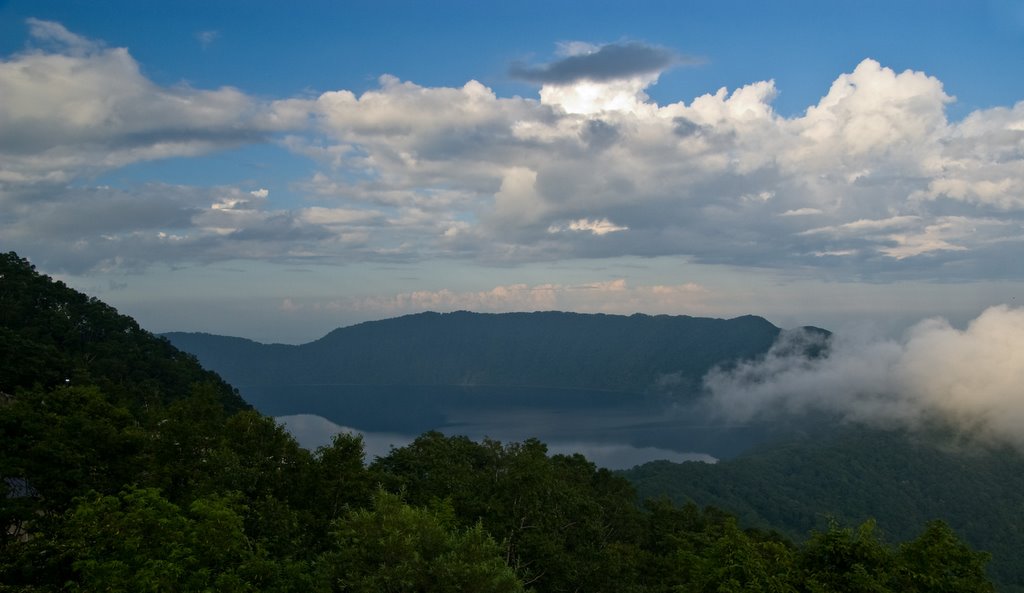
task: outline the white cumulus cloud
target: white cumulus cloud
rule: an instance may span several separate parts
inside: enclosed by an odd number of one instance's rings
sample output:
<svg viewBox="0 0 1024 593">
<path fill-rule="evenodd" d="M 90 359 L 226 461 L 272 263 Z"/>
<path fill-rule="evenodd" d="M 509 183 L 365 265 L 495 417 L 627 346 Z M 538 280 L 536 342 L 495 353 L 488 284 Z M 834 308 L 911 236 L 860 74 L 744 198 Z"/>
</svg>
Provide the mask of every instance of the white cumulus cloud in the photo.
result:
<svg viewBox="0 0 1024 593">
<path fill-rule="evenodd" d="M 152 187 L 79 190 L 94 175 L 145 160 L 204 155 L 213 150 L 276 139 L 283 148 L 312 159 L 316 172 L 289 185 L 311 203 L 285 208 L 263 188 L 226 195 L 218 188 L 191 188 L 208 202 L 189 202 L 161 228 L 141 213 L 139 227 L 95 235 L 93 222 L 77 230 L 74 253 L 53 264 L 81 270 L 116 257 L 141 265 L 239 257 L 291 261 L 303 257 L 325 263 L 459 259 L 490 265 L 633 256 L 677 256 L 691 263 L 796 270 L 844 279 L 962 281 L 1024 278 L 1019 254 L 1024 238 L 1024 103 L 976 111 L 951 122 L 945 112 L 955 96 L 934 76 L 915 70 L 897 72 L 870 58 L 838 76 L 819 101 L 790 118 L 777 114 L 771 103 L 779 90 L 770 78 L 658 105 L 644 93 L 665 69 L 691 60 L 666 49 L 637 44 L 564 43 L 561 58 L 546 65 L 519 67 L 520 77 L 541 85 L 536 97 L 503 97 L 474 79 L 453 87 L 423 86 L 384 74 L 376 87 L 359 94 L 339 88 L 311 97 L 255 98 L 238 89 L 159 85 L 149 79 L 129 51 L 78 36 L 55 22 L 32 20 L 28 48 L 0 60 L 0 232 L 18 248 L 40 248 L 58 258 L 62 249 L 37 245 L 47 224 L 41 214 L 88 193 L 85 203 L 105 212 L 133 193 L 150 205 Z M 184 239 L 156 250 L 139 248 L 137 240 L 161 232 Z"/>
<path fill-rule="evenodd" d="M 453 240 L 443 246 L 482 260 L 520 261 L 619 255 L 685 255 L 697 262 L 816 268 L 844 258 L 860 278 L 1019 277 L 1021 266 L 968 266 L 967 260 L 999 261 L 1019 240 L 1024 215 L 1017 189 L 1023 180 L 1019 107 L 975 112 L 959 123 L 949 122 L 944 111 L 953 98 L 936 78 L 914 71 L 896 72 L 869 58 L 838 78 L 818 103 L 789 119 L 776 114 L 770 105 L 777 91 L 772 81 L 755 82 L 734 90 L 722 89 L 686 101 L 657 106 L 640 93 L 658 72 L 599 79 L 545 76 L 539 100 L 500 97 L 476 82 L 457 88 L 427 88 L 385 77 L 380 88 L 357 96 L 346 91 L 325 94 L 315 101 L 328 148 L 320 150 L 337 195 L 358 195 L 360 200 L 395 204 L 395 194 L 421 208 L 442 192 L 460 194 L 459 203 L 446 202 L 448 220 L 438 235 Z M 548 85 L 561 85 L 559 92 L 585 96 L 593 85 L 633 85 L 633 75 L 649 77 L 623 92 L 637 102 L 631 109 L 566 109 L 547 95 Z M 584 238 L 627 229 L 614 243 L 599 244 Z M 368 172 L 367 182 L 342 181 Z M 570 56 L 598 50 L 580 46 Z"/>
<path fill-rule="evenodd" d="M 274 128 L 271 105 L 262 105 L 235 88 L 227 87 L 211 90 L 194 89 L 185 85 L 162 87 L 149 80 L 126 48 L 110 48 L 76 35 L 57 23 L 33 19 L 29 20 L 31 39 L 45 47 L 25 50 L 0 62 L 0 182 L 67 181 L 84 174 L 120 167 L 138 161 L 203 154 L 214 149 L 254 142 Z"/>
</svg>

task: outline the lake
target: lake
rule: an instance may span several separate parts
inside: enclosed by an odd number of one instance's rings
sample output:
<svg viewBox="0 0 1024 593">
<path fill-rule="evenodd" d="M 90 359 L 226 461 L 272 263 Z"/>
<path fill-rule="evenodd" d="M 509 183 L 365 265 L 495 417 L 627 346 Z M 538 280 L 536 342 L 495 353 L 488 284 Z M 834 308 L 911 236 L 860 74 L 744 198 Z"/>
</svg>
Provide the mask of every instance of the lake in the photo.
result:
<svg viewBox="0 0 1024 593">
<path fill-rule="evenodd" d="M 487 437 L 505 442 L 537 438 L 548 444 L 551 453 L 581 453 L 600 466 L 619 470 L 657 459 L 712 462 L 738 454 L 758 444 L 793 431 L 795 426 L 763 423 L 729 424 L 707 412 L 699 403 L 685 402 L 656 395 L 592 390 L 555 389 L 546 387 L 362 385 L 263 385 L 239 385 L 240 393 L 262 413 L 273 416 L 283 423 L 303 446 L 310 448 L 329 443 L 332 435 L 340 431 L 362 433 L 369 458 L 386 454 L 391 446 L 401 447 L 428 430 L 437 430 L 449 435 L 464 435 L 477 440 Z"/>
</svg>

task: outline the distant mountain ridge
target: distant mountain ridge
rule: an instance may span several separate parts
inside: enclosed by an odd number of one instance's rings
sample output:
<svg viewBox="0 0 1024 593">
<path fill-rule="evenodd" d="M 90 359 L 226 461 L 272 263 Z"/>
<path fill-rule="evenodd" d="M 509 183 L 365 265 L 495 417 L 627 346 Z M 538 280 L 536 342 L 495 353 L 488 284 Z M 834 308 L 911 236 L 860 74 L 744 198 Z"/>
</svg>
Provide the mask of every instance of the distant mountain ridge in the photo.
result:
<svg viewBox="0 0 1024 593">
<path fill-rule="evenodd" d="M 616 315 L 551 312 L 486 314 L 463 311 L 448 313 L 427 312 L 339 328 L 312 342 L 303 345 L 261 344 L 250 340 L 205 334 L 175 332 L 164 334 L 175 346 L 193 354 L 208 368 L 213 369 L 239 388 L 254 384 L 507 385 L 649 393 L 655 391 L 685 391 L 699 386 L 700 379 L 711 368 L 763 355 L 784 331 L 762 318 L 750 315 L 727 320 L 684 316 Z"/>
</svg>

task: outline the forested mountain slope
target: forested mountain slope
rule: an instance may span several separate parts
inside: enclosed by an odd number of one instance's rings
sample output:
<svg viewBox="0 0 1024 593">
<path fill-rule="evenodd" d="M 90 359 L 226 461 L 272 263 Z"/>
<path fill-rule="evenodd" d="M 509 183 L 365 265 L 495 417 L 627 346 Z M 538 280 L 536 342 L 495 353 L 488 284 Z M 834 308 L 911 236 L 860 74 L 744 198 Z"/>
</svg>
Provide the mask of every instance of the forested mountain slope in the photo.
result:
<svg viewBox="0 0 1024 593">
<path fill-rule="evenodd" d="M 633 483 L 642 497 L 667 496 L 678 503 L 692 502 L 726 508 L 738 515 L 744 525 L 780 529 L 795 538 L 824 525 L 828 516 L 845 523 L 857 523 L 874 516 L 891 540 L 911 537 L 923 522 L 942 517 L 972 545 L 994 552 L 993 572 L 1009 591 L 1024 591 L 1024 565 L 1020 561 L 1020 550 L 1024 550 L 1024 458 L 1017 451 L 1006 449 L 993 450 L 951 442 L 946 434 L 921 435 L 846 427 L 830 438 L 820 435 L 815 438 L 769 446 L 717 464 L 652 462 L 621 473 Z"/>
<path fill-rule="evenodd" d="M 265 345 L 241 339 L 201 334 L 175 333 L 164 334 L 177 346 L 196 355 L 208 367 L 216 370 L 237 386 L 256 383 L 384 384 L 401 385 L 506 385 L 644 392 L 663 390 L 685 392 L 698 385 L 701 377 L 712 367 L 764 354 L 782 331 L 761 317 L 746 316 L 728 320 L 677 316 L 579 314 L 556 312 L 489 314 L 459 312 L 443 314 L 427 312 L 337 329 L 317 341 L 297 346 Z"/>
<path fill-rule="evenodd" d="M 35 387 L 50 388 L 57 385 L 95 385 L 127 402 L 138 404 L 150 399 L 166 402 L 187 393 L 196 384 L 205 384 L 230 411 L 249 408 L 234 389 L 213 372 L 203 369 L 194 356 L 178 350 L 167 340 L 142 329 L 134 320 L 95 298 L 89 297 L 37 272 L 29 262 L 14 253 L 0 254 L 0 392 L 12 394 L 18 389 Z"/>
</svg>

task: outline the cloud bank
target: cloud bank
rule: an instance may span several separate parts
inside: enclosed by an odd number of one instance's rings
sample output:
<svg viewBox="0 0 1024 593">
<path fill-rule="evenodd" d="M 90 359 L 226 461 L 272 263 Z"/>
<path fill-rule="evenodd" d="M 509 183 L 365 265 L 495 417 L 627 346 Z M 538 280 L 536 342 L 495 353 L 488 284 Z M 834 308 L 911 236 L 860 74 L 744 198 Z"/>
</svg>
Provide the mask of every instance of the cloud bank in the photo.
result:
<svg viewBox="0 0 1024 593">
<path fill-rule="evenodd" d="M 829 356 L 812 360 L 799 355 L 805 345 L 796 333 L 791 341 L 780 343 L 761 361 L 745 364 L 729 372 L 715 371 L 704 379 L 714 407 L 729 417 L 741 421 L 784 414 L 820 411 L 836 414 L 846 420 L 877 426 L 915 429 L 938 426 L 952 426 L 961 436 L 986 442 L 1010 444 L 1024 451 L 1024 337 L 1024 309 L 999 306 L 987 309 L 961 331 L 940 318 L 924 320 L 909 330 L 901 340 L 882 340 L 836 335 Z"/>
<path fill-rule="evenodd" d="M 869 58 L 837 77 L 818 102 L 794 117 L 781 117 L 772 107 L 776 84 L 768 79 L 659 106 L 643 92 L 665 69 L 683 59 L 668 50 L 631 43 L 605 45 L 565 44 L 567 55 L 544 66 L 514 66 L 523 77 L 542 84 L 537 97 L 501 97 L 474 79 L 455 87 L 430 87 L 384 75 L 376 88 L 358 94 L 341 88 L 312 97 L 261 99 L 229 87 L 197 89 L 184 84 L 164 86 L 148 79 L 129 51 L 78 36 L 57 23 L 32 20 L 28 47 L 0 62 L 0 236 L 50 270 L 76 273 L 243 259 L 291 263 L 418 262 L 443 258 L 499 266 L 577 259 L 672 256 L 688 262 L 798 271 L 823 279 L 884 282 L 900 280 L 953 281 L 1024 279 L 1024 104 L 975 111 L 957 123 L 947 120 L 946 108 L 954 99 L 936 78 L 914 70 L 897 72 Z M 130 164 L 173 157 L 198 157 L 217 150 L 266 142 L 312 161 L 316 171 L 289 184 L 299 199 L 287 202 L 242 183 L 216 188 L 152 183 L 109 188 L 90 180 Z"/>
</svg>

